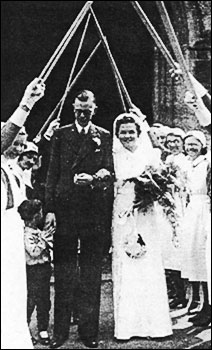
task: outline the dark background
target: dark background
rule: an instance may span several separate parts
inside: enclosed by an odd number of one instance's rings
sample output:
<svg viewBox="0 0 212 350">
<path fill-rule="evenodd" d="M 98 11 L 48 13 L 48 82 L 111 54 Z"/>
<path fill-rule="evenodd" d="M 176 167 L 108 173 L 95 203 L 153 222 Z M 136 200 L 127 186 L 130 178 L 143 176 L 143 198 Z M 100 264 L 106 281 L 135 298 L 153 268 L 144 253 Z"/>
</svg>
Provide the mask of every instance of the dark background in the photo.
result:
<svg viewBox="0 0 212 350">
<path fill-rule="evenodd" d="M 3 121 L 7 120 L 19 103 L 25 88 L 30 81 L 39 75 L 86 1 L 1 1 L 1 44 L 2 102 L 1 117 Z M 152 122 L 152 102 L 154 51 L 153 40 L 139 18 L 129 1 L 95 1 L 93 7 L 104 33 L 107 37 L 110 47 L 132 100 L 148 117 L 148 122 Z M 76 84 L 66 100 L 62 114 L 62 125 L 67 124 L 73 121 L 72 105 L 75 93 L 84 88 L 92 90 L 95 94 L 99 108 L 93 122 L 111 131 L 114 118 L 123 111 L 114 77 L 104 49 L 100 47 L 85 71 Z M 45 96 L 34 108 L 27 123 L 27 129 L 31 138 L 37 133 L 63 94 L 85 23 L 85 19 L 80 26 L 46 82 L 46 91 Z M 76 70 L 77 72 L 99 40 L 93 20 L 91 18 Z M 159 17 L 153 1 L 141 1 L 140 4 L 157 29 Z"/>
</svg>

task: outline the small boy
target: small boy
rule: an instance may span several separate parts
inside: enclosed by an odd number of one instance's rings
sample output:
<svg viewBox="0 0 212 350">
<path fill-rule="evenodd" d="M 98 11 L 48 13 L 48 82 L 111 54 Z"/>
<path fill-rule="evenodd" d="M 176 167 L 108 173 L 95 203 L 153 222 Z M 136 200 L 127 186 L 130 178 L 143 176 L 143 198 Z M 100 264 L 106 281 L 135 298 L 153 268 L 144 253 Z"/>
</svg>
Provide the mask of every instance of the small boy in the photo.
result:
<svg viewBox="0 0 212 350">
<path fill-rule="evenodd" d="M 27 279 L 27 316 L 28 324 L 30 324 L 32 314 L 36 306 L 37 309 L 37 317 L 39 336 L 39 340 L 42 345 L 48 345 L 50 341 L 49 336 L 47 331 L 49 323 L 49 311 L 51 306 L 50 297 L 51 260 L 50 255 L 50 248 L 52 250 L 54 229 L 52 228 L 46 231 L 41 231 L 40 229 L 43 225 L 44 221 L 41 201 L 36 199 L 26 200 L 19 206 L 18 210 L 22 218 L 25 222 L 25 232 L 24 237 L 26 257 Z M 35 345 L 37 341 L 32 337 L 33 344 Z"/>
</svg>

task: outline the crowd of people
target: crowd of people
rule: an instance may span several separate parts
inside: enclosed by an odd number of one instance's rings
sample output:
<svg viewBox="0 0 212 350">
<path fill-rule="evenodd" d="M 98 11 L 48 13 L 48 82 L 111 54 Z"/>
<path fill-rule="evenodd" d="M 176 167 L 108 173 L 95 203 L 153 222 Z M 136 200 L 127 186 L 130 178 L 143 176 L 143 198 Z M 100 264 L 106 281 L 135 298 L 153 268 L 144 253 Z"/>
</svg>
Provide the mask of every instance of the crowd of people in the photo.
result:
<svg viewBox="0 0 212 350">
<path fill-rule="evenodd" d="M 192 317 L 188 320 L 196 326 L 205 327 L 211 323 L 211 292 L 210 288 L 211 274 L 210 217 L 211 175 L 210 152 L 207 146 L 205 134 L 200 129 L 187 132 L 176 126 L 172 127 L 156 123 L 147 129 L 141 112 L 136 107 L 114 119 L 113 138 L 108 131 L 93 124 L 92 119 L 97 107 L 94 94 L 86 89 L 77 94 L 73 103 L 75 123 L 59 128 L 58 120 L 53 121 L 42 138 L 33 142 L 28 141 L 24 124 L 35 103 L 44 95 L 45 84 L 37 78 L 27 88 L 19 106 L 11 117 L 2 127 L 2 165 L 1 170 L 2 182 L 2 346 L 6 349 L 32 349 L 36 342 L 55 348 L 62 346 L 69 336 L 71 316 L 77 304 L 77 319 L 79 338 L 87 348 L 98 348 L 98 339 L 102 260 L 105 252 L 112 251 L 112 268 L 115 339 L 127 341 L 133 337 L 165 338 L 172 335 L 172 323 L 169 311 L 183 306 Z M 172 181 L 167 187 L 171 196 L 165 210 L 159 199 L 155 199 L 155 189 L 160 187 L 154 179 L 155 174 L 161 178 L 165 168 L 173 172 Z M 50 304 L 50 282 L 53 263 L 54 269 L 54 333 L 51 341 L 48 333 Z M 192 96 L 187 94 L 186 101 L 193 109 L 204 126 L 210 125 L 210 120 L 203 107 L 199 108 Z M 39 337 L 35 339 L 30 333 L 30 320 L 36 306 Z M 137 190 L 150 190 L 135 207 Z M 167 213 L 174 208 L 175 217 L 171 224 Z M 189 285 L 191 294 L 186 291 Z"/>
</svg>

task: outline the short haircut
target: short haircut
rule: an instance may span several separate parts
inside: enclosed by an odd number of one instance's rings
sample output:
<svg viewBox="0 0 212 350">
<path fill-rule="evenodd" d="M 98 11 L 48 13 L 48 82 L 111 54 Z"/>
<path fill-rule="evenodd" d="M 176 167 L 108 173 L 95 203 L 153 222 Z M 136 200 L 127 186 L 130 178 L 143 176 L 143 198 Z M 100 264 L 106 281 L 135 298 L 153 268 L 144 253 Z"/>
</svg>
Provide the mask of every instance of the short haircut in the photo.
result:
<svg viewBox="0 0 212 350">
<path fill-rule="evenodd" d="M 166 142 L 165 140 L 164 146 L 167 147 L 168 143 L 167 139 L 168 139 L 169 136 L 172 136 L 176 138 L 180 138 L 183 144 L 183 139 L 181 135 L 177 135 L 173 133 L 175 132 L 170 132 L 166 137 Z"/>
<path fill-rule="evenodd" d="M 124 124 L 132 123 L 136 125 L 136 128 L 138 136 L 141 134 L 141 130 L 140 125 L 136 122 L 134 118 L 130 116 L 123 116 L 122 118 L 117 120 L 116 125 L 115 131 L 115 135 L 118 137 L 119 130 L 121 125 Z"/>
<path fill-rule="evenodd" d="M 32 155 L 32 154 L 37 156 L 38 158 L 38 153 L 37 153 L 33 151 L 29 151 L 25 152 L 24 150 L 23 154 L 22 152 L 18 158 L 18 161 L 21 161 L 22 160 L 24 156 Z"/>
<path fill-rule="evenodd" d="M 94 102 L 96 105 L 96 100 L 94 95 L 93 92 L 92 92 L 88 90 L 82 90 L 76 95 L 75 100 L 77 99 L 81 101 L 82 102 L 87 102 L 89 98 L 90 100 L 91 98 L 92 102 Z"/>
<path fill-rule="evenodd" d="M 22 220 L 26 221 L 32 220 L 35 214 L 39 213 L 39 212 L 42 208 L 42 203 L 40 200 L 36 199 L 32 199 L 30 200 L 24 200 L 18 208 L 18 211 L 22 219 Z"/>
</svg>

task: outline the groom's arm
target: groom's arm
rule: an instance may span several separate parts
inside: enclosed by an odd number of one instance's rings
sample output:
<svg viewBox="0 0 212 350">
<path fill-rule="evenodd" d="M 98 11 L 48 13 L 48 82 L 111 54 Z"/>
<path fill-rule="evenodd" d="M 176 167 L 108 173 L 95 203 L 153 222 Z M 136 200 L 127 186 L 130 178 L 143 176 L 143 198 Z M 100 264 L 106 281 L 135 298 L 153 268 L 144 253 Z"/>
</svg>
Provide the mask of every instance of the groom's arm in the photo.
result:
<svg viewBox="0 0 212 350">
<path fill-rule="evenodd" d="M 56 130 L 54 135 L 52 141 L 50 152 L 50 157 L 49 164 L 46 181 L 45 200 L 45 211 L 46 213 L 51 212 L 55 213 L 55 204 L 54 200 L 55 190 L 60 174 L 60 130 Z"/>
</svg>

